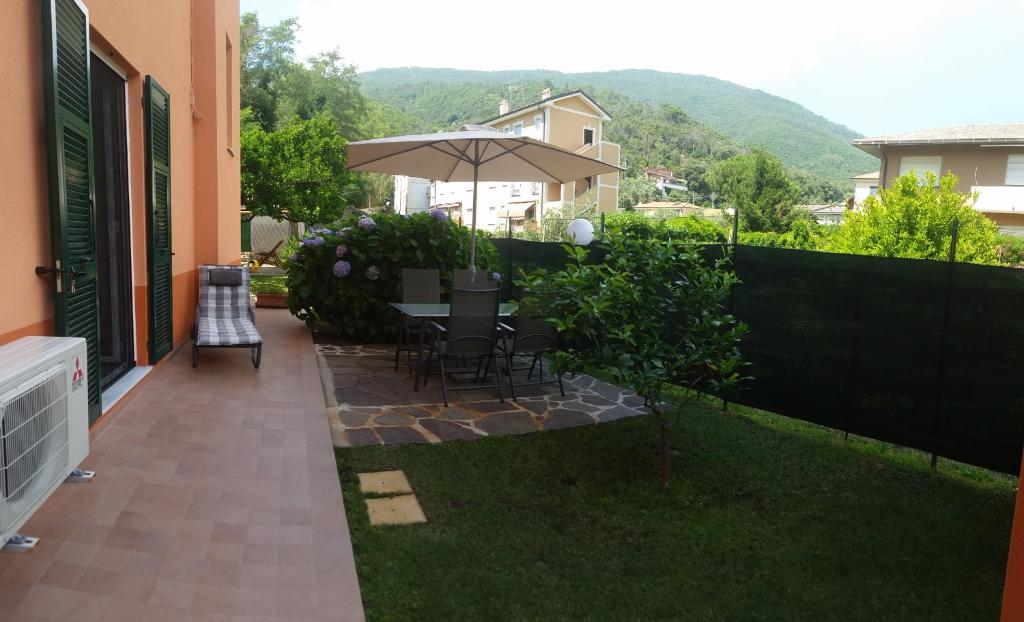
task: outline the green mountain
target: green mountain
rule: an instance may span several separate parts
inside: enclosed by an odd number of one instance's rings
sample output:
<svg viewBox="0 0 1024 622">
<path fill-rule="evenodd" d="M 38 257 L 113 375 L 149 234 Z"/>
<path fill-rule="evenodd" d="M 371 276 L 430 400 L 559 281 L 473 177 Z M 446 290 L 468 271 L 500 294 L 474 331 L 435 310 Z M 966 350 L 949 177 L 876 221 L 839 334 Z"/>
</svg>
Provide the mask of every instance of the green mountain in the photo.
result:
<svg viewBox="0 0 1024 622">
<path fill-rule="evenodd" d="M 710 77 L 645 70 L 626 70 L 572 74 L 546 70 L 483 71 L 412 67 L 373 70 L 361 74 L 362 89 L 366 95 L 422 120 L 429 126 L 422 129 L 437 129 L 493 117 L 501 97 L 508 97 L 514 107 L 536 101 L 538 93 L 537 85 L 550 86 L 555 92 L 583 87 L 601 101 L 602 91 L 612 91 L 659 107 L 663 104 L 677 106 L 699 123 L 740 145 L 762 145 L 792 168 L 825 180 L 847 193 L 851 176 L 876 169 L 878 160 L 851 146 L 851 141 L 859 136 L 856 132 L 813 113 L 797 103 L 760 91 Z"/>
</svg>

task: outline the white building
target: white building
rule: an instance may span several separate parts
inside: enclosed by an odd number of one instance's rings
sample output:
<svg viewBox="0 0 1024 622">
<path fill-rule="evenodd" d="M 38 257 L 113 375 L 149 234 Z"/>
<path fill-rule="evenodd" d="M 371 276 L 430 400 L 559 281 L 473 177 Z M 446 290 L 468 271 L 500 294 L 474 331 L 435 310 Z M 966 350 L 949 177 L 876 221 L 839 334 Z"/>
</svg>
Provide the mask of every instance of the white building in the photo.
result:
<svg viewBox="0 0 1024 622">
<path fill-rule="evenodd" d="M 858 208 L 863 205 L 866 198 L 877 194 L 879 183 L 879 171 L 862 174 L 851 178 L 854 182 L 854 207 Z"/>
<path fill-rule="evenodd" d="M 527 137 L 615 165 L 619 164 L 620 150 L 619 145 L 603 140 L 603 122 L 611 118 L 589 95 L 579 90 L 553 95 L 545 88 L 540 100 L 512 111 L 507 100 L 501 100 L 498 116 L 482 123 L 510 135 Z M 617 208 L 618 196 L 618 172 L 578 180 L 564 184 L 532 182 L 478 182 L 477 205 L 477 228 L 501 233 L 511 226 L 515 228 L 523 225 L 525 221 L 539 219 L 548 210 L 559 210 L 565 203 L 593 202 L 601 212 L 611 212 Z M 454 221 L 469 224 L 472 218 L 473 186 L 472 182 L 448 182 L 396 176 L 394 205 L 397 212 L 409 214 L 435 207 L 444 208 Z"/>
</svg>

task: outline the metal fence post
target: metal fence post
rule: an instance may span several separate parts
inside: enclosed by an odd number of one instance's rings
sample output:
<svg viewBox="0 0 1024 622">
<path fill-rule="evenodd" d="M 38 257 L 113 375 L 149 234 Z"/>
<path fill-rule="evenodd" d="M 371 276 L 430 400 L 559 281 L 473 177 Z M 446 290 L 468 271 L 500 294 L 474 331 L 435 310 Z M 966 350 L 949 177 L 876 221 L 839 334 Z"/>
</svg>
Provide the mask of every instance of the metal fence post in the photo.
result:
<svg viewBox="0 0 1024 622">
<path fill-rule="evenodd" d="M 600 231 L 601 235 L 600 237 L 603 239 L 605 238 L 605 220 L 606 214 L 605 212 L 601 212 L 600 227 L 601 227 Z"/>
<path fill-rule="evenodd" d="M 946 350 L 948 326 L 950 320 L 952 291 L 953 280 L 959 231 L 959 221 L 955 217 L 952 224 L 951 237 L 947 270 L 946 289 L 940 335 L 940 348 L 938 354 L 936 377 L 936 389 L 935 412 L 933 422 L 933 432 L 938 426 L 942 415 L 943 395 L 943 383 L 945 368 Z M 937 465 L 937 452 L 931 451 L 931 469 L 935 469 Z"/>
</svg>

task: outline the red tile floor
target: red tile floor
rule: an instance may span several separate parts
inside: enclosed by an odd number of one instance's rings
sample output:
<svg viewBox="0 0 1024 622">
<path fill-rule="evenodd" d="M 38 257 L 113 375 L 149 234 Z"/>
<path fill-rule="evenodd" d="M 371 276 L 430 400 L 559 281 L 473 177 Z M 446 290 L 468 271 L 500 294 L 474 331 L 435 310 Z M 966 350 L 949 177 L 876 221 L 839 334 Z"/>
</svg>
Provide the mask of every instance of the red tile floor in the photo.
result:
<svg viewBox="0 0 1024 622">
<path fill-rule="evenodd" d="M 92 484 L 63 484 L 21 531 L 42 538 L 34 551 L 24 554 L 0 553 L 0 620 L 151 621 L 166 620 L 362 620 L 363 613 L 316 359 L 308 330 L 284 310 L 260 310 L 256 322 L 265 341 L 262 368 L 254 371 L 244 349 L 203 350 L 197 370 L 190 367 L 189 345 L 183 346 L 92 433 L 90 455 L 84 466 L 99 473 Z"/>
</svg>

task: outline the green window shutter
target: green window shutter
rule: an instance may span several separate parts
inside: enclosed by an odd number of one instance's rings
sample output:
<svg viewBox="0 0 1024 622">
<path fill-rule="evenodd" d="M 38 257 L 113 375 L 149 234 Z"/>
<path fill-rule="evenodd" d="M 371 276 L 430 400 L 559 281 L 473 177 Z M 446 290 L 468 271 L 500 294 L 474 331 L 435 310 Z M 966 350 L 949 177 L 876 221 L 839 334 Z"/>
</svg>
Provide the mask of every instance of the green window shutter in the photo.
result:
<svg viewBox="0 0 1024 622">
<path fill-rule="evenodd" d="M 170 107 L 169 94 L 148 74 L 145 83 L 147 214 L 149 331 L 149 346 L 150 362 L 155 363 L 173 348 L 171 212 L 171 184 Z"/>
<path fill-rule="evenodd" d="M 87 386 L 90 423 L 100 416 L 100 373 L 98 295 L 91 125 L 88 10 L 78 0 L 42 0 L 44 112 L 46 128 L 52 256 L 57 274 L 55 285 L 55 330 L 58 335 L 86 338 L 87 343 Z"/>
</svg>

